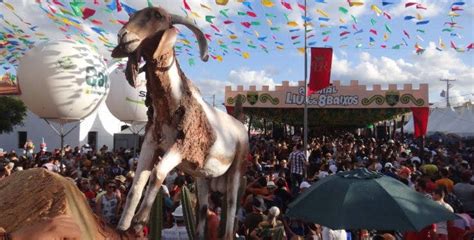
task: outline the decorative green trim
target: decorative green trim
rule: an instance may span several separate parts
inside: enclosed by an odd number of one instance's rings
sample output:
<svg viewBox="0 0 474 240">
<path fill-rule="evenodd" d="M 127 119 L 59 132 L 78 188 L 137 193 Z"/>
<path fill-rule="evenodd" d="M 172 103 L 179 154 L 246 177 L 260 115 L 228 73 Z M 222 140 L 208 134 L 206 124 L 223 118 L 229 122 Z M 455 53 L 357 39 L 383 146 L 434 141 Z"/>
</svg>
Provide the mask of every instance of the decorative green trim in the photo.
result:
<svg viewBox="0 0 474 240">
<path fill-rule="evenodd" d="M 278 105 L 279 103 L 279 99 L 277 98 L 273 98 L 270 94 L 266 93 L 259 95 L 259 99 L 261 103 L 265 103 L 269 100 L 272 105 Z"/>
<path fill-rule="evenodd" d="M 371 104 L 375 101 L 376 104 L 379 105 L 383 105 L 385 101 L 385 100 L 384 96 L 380 95 L 375 95 L 369 98 L 364 98 L 361 103 L 366 106 Z"/>
<path fill-rule="evenodd" d="M 228 97 L 226 103 L 227 101 L 227 104 L 231 105 L 235 105 L 236 102 L 238 97 L 240 97 L 242 101 L 242 105 L 243 104 L 247 101 L 246 96 L 242 95 L 243 94 L 239 94 L 234 97 Z"/>
<path fill-rule="evenodd" d="M 259 93 L 257 92 L 247 92 L 246 96 L 247 98 L 247 102 L 251 105 L 253 105 L 257 103 L 259 99 Z"/>
<path fill-rule="evenodd" d="M 416 99 L 412 94 L 403 94 L 400 99 L 400 102 L 404 104 L 408 104 L 410 101 L 417 106 L 423 106 L 425 103 L 425 101 L 421 98 Z"/>
<path fill-rule="evenodd" d="M 397 105 L 399 101 L 400 95 L 399 91 L 390 90 L 385 93 L 385 98 L 386 102 L 388 105 L 393 107 L 393 106 Z"/>
<path fill-rule="evenodd" d="M 128 97 L 125 98 L 126 101 L 142 105 L 145 105 L 145 102 L 142 100 L 134 100 Z"/>
</svg>

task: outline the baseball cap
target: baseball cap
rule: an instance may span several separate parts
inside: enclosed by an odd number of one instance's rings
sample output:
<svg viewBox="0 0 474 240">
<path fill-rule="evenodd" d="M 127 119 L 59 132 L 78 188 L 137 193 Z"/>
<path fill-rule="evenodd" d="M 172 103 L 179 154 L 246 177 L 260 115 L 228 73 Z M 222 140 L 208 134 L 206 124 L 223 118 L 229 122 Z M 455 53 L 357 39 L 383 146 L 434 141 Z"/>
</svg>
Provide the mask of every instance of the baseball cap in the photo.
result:
<svg viewBox="0 0 474 240">
<path fill-rule="evenodd" d="M 403 174 L 410 175 L 411 174 L 411 170 L 407 167 L 404 167 L 400 169 L 399 174 Z"/>
<path fill-rule="evenodd" d="M 384 167 L 387 168 L 394 168 L 393 164 L 389 162 L 388 162 L 386 163 L 385 163 Z"/>
<path fill-rule="evenodd" d="M 270 188 L 276 188 L 277 187 L 275 183 L 272 181 L 268 181 L 267 183 L 267 187 Z"/>
</svg>

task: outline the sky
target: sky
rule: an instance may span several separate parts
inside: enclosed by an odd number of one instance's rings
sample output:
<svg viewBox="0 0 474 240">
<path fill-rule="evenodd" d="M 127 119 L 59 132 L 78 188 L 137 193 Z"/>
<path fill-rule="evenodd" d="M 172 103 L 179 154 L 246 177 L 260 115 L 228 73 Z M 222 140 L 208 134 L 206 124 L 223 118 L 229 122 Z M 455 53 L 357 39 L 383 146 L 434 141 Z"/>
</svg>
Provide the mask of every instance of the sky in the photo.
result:
<svg viewBox="0 0 474 240">
<path fill-rule="evenodd" d="M 176 48 L 178 58 L 184 71 L 197 85 L 206 101 L 211 102 L 214 94 L 218 105 L 223 102 L 225 86 L 250 85 L 267 85 L 271 87 L 285 81 L 293 83 L 304 80 L 304 0 L 230 0 L 225 6 L 217 5 L 214 0 L 28 0 L 0 0 L 0 74 L 7 72 L 14 74 L 23 54 L 40 42 L 68 38 L 94 46 L 111 64 L 110 50 L 117 44 L 116 34 L 131 13 L 149 5 L 160 6 L 173 13 L 189 17 L 199 25 L 210 41 L 209 46 L 211 59 L 204 63 L 197 58 L 199 51 L 193 34 L 183 26 L 177 26 L 181 32 Z M 467 0 L 307 0 L 307 47 L 330 47 L 334 48 L 331 79 L 347 84 L 352 80 L 358 80 L 361 85 L 383 84 L 381 85 L 412 83 L 416 86 L 421 83 L 428 83 L 430 90 L 430 102 L 440 106 L 445 103 L 440 93 L 447 85 L 439 79 L 456 79 L 450 91 L 452 103 L 457 104 L 474 98 L 474 1 Z"/>
</svg>

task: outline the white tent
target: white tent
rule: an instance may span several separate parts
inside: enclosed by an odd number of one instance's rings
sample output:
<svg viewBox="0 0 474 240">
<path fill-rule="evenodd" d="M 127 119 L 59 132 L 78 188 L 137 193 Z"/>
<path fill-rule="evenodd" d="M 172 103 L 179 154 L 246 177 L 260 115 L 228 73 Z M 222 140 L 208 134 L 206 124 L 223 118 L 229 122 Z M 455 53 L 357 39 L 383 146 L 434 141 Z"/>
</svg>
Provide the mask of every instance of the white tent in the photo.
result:
<svg viewBox="0 0 474 240">
<path fill-rule="evenodd" d="M 474 137 L 474 109 L 471 107 L 463 107 L 456 111 L 451 108 L 434 108 L 430 110 L 430 114 L 428 123 L 428 127 L 427 131 L 428 135 L 433 134 L 437 132 L 448 134 L 450 133 L 458 135 L 462 137 Z M 411 116 L 407 123 L 404 127 L 404 132 L 409 133 L 413 133 L 414 129 L 413 116 Z"/>
<path fill-rule="evenodd" d="M 432 134 L 437 132 L 448 133 L 449 130 L 451 125 L 459 116 L 454 110 L 453 108 L 438 108 L 440 109 L 435 109 L 435 111 L 430 114 L 430 116 L 428 124 L 428 128 L 427 130 L 428 134 Z"/>
<path fill-rule="evenodd" d="M 449 128 L 446 132 L 452 133 L 458 135 L 462 137 L 474 137 L 474 109 L 471 107 L 463 107 L 460 111 L 460 113 L 456 120 L 449 124 Z"/>
<path fill-rule="evenodd" d="M 404 132 L 407 133 L 413 133 L 414 131 L 414 122 L 413 115 L 410 115 L 410 117 L 408 121 L 404 126 Z"/>
</svg>

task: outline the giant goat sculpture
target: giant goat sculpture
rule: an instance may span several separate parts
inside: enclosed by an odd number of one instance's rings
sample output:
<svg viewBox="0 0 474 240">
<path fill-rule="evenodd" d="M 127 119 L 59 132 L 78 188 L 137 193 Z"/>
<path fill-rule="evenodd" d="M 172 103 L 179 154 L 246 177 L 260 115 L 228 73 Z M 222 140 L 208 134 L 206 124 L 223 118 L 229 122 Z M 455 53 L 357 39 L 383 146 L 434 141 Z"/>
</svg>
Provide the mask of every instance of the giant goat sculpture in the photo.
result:
<svg viewBox="0 0 474 240">
<path fill-rule="evenodd" d="M 132 224 L 137 231 L 148 221 L 152 204 L 167 174 L 176 167 L 195 177 L 196 181 L 199 211 L 198 216 L 197 233 L 199 238 L 204 238 L 209 191 L 218 191 L 224 194 L 226 220 L 221 225 L 222 239 L 233 239 L 234 222 L 237 204 L 237 194 L 242 171 L 241 166 L 248 152 L 248 138 L 245 127 L 241 122 L 222 111 L 215 109 L 204 102 L 198 89 L 186 78 L 179 65 L 174 52 L 174 45 L 178 34 L 173 24 L 181 24 L 187 27 L 196 35 L 200 50 L 200 56 L 203 61 L 208 61 L 207 44 L 205 36 L 194 23 L 183 17 L 170 14 L 162 8 L 148 7 L 135 13 L 118 33 L 118 46 L 112 51 L 112 58 L 128 58 L 126 77 L 130 84 L 135 85 L 135 80 L 139 70 L 139 62 L 142 57 L 146 63 L 143 68 L 146 73 L 149 111 L 145 137 L 142 145 L 135 177 L 127 199 L 125 207 L 118 225 L 119 230 L 128 230 Z M 149 184 L 138 212 L 135 212 L 145 186 L 149 179 Z"/>
</svg>

